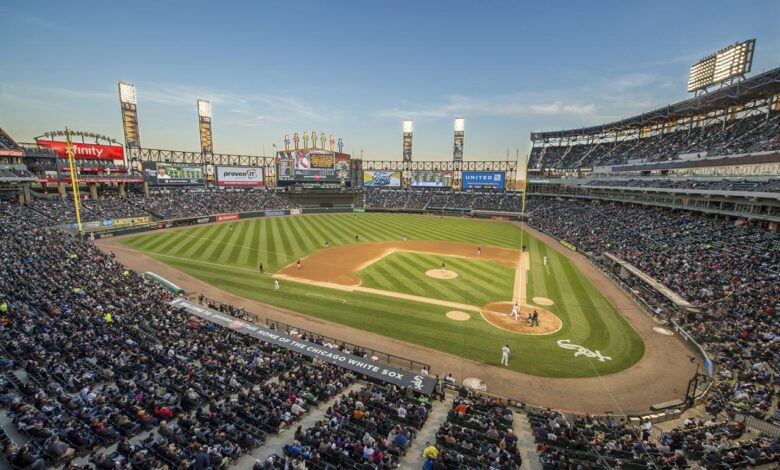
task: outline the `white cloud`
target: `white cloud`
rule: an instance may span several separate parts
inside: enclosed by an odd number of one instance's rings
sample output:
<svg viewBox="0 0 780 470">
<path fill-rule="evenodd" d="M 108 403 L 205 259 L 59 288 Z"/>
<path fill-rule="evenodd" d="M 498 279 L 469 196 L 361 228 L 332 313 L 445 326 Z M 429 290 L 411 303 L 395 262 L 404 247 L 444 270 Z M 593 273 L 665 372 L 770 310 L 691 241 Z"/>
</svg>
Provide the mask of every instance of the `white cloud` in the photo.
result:
<svg viewBox="0 0 780 470">
<path fill-rule="evenodd" d="M 513 95 L 478 98 L 457 95 L 445 97 L 442 103 L 415 108 L 401 108 L 397 107 L 378 111 L 378 116 L 383 117 L 404 119 L 405 118 L 418 119 L 452 117 L 461 114 L 469 116 L 485 116 L 512 117 L 542 115 L 559 115 L 564 114 L 584 116 L 595 114 L 596 105 L 592 103 L 559 100 L 547 101 L 523 95 Z"/>
</svg>

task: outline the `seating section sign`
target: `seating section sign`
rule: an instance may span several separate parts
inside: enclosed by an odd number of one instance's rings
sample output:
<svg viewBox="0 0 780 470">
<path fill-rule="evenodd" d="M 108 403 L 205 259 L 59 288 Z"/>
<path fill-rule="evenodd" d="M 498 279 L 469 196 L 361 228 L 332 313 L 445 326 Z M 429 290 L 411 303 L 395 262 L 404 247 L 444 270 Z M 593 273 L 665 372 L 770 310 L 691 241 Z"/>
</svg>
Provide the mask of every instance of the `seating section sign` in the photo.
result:
<svg viewBox="0 0 780 470">
<path fill-rule="evenodd" d="M 435 379 L 358 356 L 319 345 L 315 343 L 295 338 L 285 333 L 269 329 L 216 311 L 189 301 L 184 298 L 177 298 L 170 302 L 171 306 L 182 308 L 189 313 L 221 326 L 271 344 L 279 346 L 306 356 L 348 369 L 360 374 L 405 388 L 409 387 L 418 392 L 428 395 L 433 392 L 435 385 Z"/>
</svg>

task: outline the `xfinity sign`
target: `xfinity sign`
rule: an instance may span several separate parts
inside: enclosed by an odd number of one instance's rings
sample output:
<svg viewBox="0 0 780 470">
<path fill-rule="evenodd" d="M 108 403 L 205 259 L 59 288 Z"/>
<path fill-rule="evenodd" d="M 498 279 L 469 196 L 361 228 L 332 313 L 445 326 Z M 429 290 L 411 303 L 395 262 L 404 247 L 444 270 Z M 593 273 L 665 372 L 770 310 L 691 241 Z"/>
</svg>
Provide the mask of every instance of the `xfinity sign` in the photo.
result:
<svg viewBox="0 0 780 470">
<path fill-rule="evenodd" d="M 217 185 L 222 187 L 241 186 L 261 186 L 264 184 L 263 169 L 259 167 L 231 166 L 216 166 L 216 177 Z"/>
<path fill-rule="evenodd" d="M 505 172 L 462 172 L 462 189 L 494 189 L 503 190 L 505 186 Z"/>
</svg>

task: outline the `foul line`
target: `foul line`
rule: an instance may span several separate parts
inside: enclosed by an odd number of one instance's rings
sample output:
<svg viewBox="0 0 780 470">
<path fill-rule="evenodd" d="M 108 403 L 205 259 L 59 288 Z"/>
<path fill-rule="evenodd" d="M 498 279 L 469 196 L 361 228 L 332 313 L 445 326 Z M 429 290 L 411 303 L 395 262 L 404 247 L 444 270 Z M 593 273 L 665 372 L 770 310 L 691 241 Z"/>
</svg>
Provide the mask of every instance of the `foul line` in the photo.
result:
<svg viewBox="0 0 780 470">
<path fill-rule="evenodd" d="M 347 303 L 348 302 L 344 299 L 339 298 L 331 296 L 324 295 L 313 293 L 308 293 L 304 296 L 308 297 L 312 296 L 326 298 L 330 299 L 337 300 L 343 303 Z"/>
</svg>

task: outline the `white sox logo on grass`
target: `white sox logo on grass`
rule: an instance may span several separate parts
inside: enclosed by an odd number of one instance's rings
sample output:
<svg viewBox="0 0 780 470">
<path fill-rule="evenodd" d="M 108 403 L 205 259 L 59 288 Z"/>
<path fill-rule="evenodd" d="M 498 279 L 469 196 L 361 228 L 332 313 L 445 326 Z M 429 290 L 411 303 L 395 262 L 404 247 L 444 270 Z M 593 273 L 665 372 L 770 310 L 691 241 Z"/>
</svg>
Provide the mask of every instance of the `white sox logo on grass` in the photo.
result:
<svg viewBox="0 0 780 470">
<path fill-rule="evenodd" d="M 601 362 L 605 362 L 607 360 L 612 360 L 611 357 L 602 355 L 600 351 L 592 351 L 582 346 L 575 344 L 571 343 L 571 341 L 567 339 L 563 339 L 557 341 L 558 346 L 564 349 L 571 350 L 575 350 L 574 357 L 578 356 L 583 355 L 589 358 L 595 358 Z"/>
</svg>

